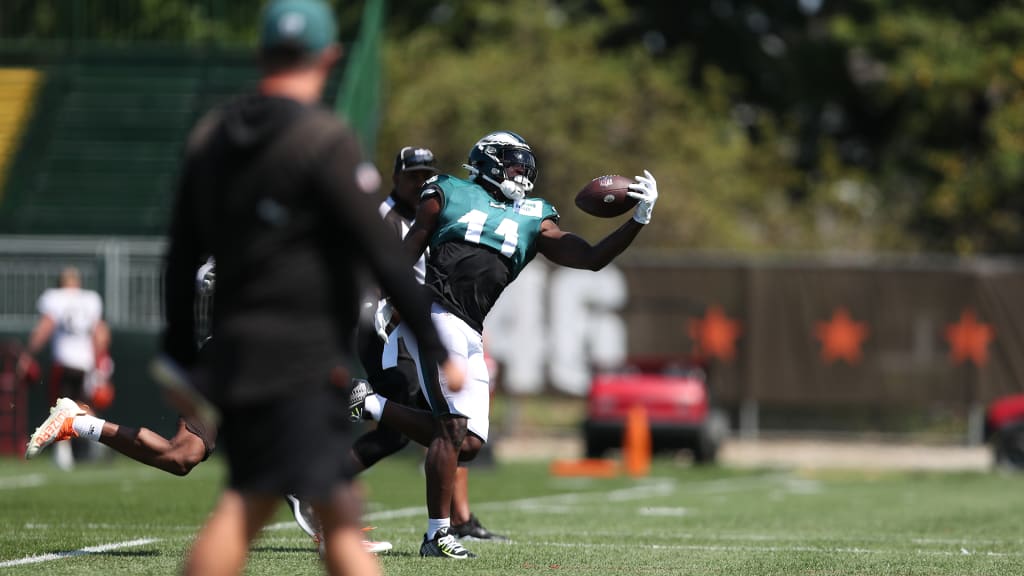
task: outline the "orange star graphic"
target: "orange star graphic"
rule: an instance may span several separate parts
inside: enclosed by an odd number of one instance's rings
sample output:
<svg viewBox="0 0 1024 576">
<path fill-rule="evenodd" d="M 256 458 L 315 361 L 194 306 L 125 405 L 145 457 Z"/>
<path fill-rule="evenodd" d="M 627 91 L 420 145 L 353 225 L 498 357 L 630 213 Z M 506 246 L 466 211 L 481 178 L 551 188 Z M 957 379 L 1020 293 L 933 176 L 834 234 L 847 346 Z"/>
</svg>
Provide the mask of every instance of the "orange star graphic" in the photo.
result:
<svg viewBox="0 0 1024 576">
<path fill-rule="evenodd" d="M 972 308 L 967 308 L 962 311 L 959 322 L 948 324 L 945 331 L 945 338 L 949 342 L 951 358 L 957 365 L 969 360 L 979 367 L 987 363 L 988 355 L 988 345 L 995 337 L 994 329 L 989 324 L 977 321 L 976 314 Z"/>
<path fill-rule="evenodd" d="M 703 318 L 692 318 L 688 320 L 688 332 L 691 339 L 695 342 L 697 355 L 701 357 L 713 357 L 728 360 L 735 356 L 735 343 L 741 332 L 740 323 L 727 317 L 721 307 L 716 305 L 707 309 Z"/>
<path fill-rule="evenodd" d="M 868 334 L 868 329 L 864 323 L 854 322 L 845 307 L 840 307 L 833 311 L 832 318 L 827 322 L 820 322 L 816 324 L 815 335 L 822 342 L 821 357 L 825 362 L 830 364 L 839 359 L 845 360 L 849 364 L 858 364 L 861 358 L 861 347 Z"/>
</svg>

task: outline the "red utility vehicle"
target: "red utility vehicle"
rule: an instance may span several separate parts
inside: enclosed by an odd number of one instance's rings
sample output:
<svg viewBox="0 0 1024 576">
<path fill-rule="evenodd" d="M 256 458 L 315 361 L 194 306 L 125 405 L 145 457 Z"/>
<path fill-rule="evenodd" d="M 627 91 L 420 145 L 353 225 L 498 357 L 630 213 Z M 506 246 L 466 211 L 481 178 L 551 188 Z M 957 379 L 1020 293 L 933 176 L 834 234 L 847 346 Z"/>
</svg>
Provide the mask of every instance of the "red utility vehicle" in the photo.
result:
<svg viewBox="0 0 1024 576">
<path fill-rule="evenodd" d="M 989 405 L 986 416 L 986 437 L 994 451 L 995 463 L 1000 466 L 1019 470 L 1024 469 L 1024 394 L 1016 394 L 998 398 Z"/>
<path fill-rule="evenodd" d="M 691 450 L 696 463 L 714 463 L 719 448 L 729 429 L 728 419 L 723 412 L 712 407 L 708 389 L 706 372 L 700 365 L 662 360 L 636 360 L 620 371 L 598 373 L 593 377 L 587 404 L 587 417 L 583 425 L 587 457 L 599 457 L 608 449 L 621 447 L 627 413 L 632 406 L 640 405 L 645 408 L 651 431 L 652 447 L 655 452 L 682 449 Z"/>
</svg>

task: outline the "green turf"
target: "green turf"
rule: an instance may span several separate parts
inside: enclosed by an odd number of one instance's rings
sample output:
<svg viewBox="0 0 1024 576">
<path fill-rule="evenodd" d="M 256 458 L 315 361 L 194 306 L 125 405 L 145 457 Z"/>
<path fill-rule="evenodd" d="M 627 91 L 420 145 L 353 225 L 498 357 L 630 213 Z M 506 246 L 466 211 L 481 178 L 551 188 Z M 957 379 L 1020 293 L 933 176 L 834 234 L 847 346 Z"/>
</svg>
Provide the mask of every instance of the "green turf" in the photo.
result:
<svg viewBox="0 0 1024 576">
<path fill-rule="evenodd" d="M 426 521 L 422 507 L 423 481 L 416 459 L 400 458 L 380 465 L 365 477 L 368 502 L 367 522 L 377 526 L 376 537 L 393 541 L 396 551 L 381 558 L 386 575 L 523 574 L 884 575 L 1024 574 L 1024 477 L 1004 474 L 751 471 L 694 468 L 666 461 L 656 463 L 649 478 L 597 480 L 551 478 L 544 464 L 510 464 L 472 471 L 471 491 L 475 511 L 489 527 L 513 536 L 515 544 L 471 544 L 479 559 L 458 563 L 416 556 Z M 216 458 L 182 479 L 119 458 L 110 465 L 82 465 L 73 473 L 58 472 L 47 457 L 36 461 L 0 460 L 0 574 L 170 574 L 176 571 L 194 533 L 214 502 L 224 470 Z M 320 566 L 311 544 L 282 509 L 275 525 L 254 545 L 247 575 L 316 574 Z M 17 566 L 4 565 L 16 559 L 150 538 L 150 543 Z"/>
</svg>

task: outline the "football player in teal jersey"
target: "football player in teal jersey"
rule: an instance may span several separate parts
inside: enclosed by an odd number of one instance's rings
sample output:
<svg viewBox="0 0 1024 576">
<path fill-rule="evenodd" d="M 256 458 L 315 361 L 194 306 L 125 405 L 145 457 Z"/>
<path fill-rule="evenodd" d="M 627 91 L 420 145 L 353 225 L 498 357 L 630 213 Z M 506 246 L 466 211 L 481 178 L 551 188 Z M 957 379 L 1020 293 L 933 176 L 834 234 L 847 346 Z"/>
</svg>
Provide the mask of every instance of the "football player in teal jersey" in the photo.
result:
<svg viewBox="0 0 1024 576">
<path fill-rule="evenodd" d="M 466 165 L 468 180 L 441 174 L 426 181 L 413 225 L 403 241 L 414 261 L 429 248 L 426 281 L 433 298 L 432 317 L 450 356 L 462 364 L 466 373 L 465 385 L 457 391 L 450 390 L 438 373 L 417 362 L 422 389 L 434 413 L 414 410 L 373 394 L 365 382 L 354 388 L 353 397 L 366 396 L 354 411 L 353 417 L 368 416 L 395 428 L 428 447 L 426 460 L 428 527 L 420 551 L 421 556 L 460 558 L 474 557 L 450 533 L 450 511 L 458 461 L 471 461 L 487 440 L 489 420 L 489 377 L 483 354 L 482 335 L 484 319 L 502 292 L 539 252 L 554 263 L 578 269 L 600 270 L 627 248 L 650 219 L 658 194 L 655 178 L 647 170 L 630 187 L 629 196 L 639 201 L 632 217 L 595 245 L 558 227 L 558 212 L 545 199 L 530 197 L 538 170 L 531 148 L 521 136 L 512 132 L 500 131 L 483 136 L 472 148 Z M 414 358 L 418 357 L 415 341 L 400 324 L 398 336 L 404 337 Z"/>
</svg>

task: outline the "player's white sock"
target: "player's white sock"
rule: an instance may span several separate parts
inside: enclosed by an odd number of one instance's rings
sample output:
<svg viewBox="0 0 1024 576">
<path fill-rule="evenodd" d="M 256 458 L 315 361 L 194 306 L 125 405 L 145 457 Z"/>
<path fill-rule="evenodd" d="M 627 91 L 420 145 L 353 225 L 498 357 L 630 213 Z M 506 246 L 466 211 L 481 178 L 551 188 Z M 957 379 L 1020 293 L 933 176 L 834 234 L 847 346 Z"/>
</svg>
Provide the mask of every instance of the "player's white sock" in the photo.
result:
<svg viewBox="0 0 1024 576">
<path fill-rule="evenodd" d="M 53 447 L 54 460 L 58 468 L 65 471 L 71 471 L 74 467 L 74 456 L 72 450 L 71 442 L 56 442 Z"/>
<path fill-rule="evenodd" d="M 364 403 L 364 410 L 369 413 L 372 419 L 379 422 L 381 418 L 382 412 L 387 401 L 387 399 L 377 394 L 371 394 L 366 397 Z"/>
<path fill-rule="evenodd" d="M 75 430 L 79 437 L 94 441 L 99 441 L 105 420 L 97 418 L 91 415 L 74 416 L 71 427 Z"/>
<path fill-rule="evenodd" d="M 427 528 L 428 539 L 432 539 L 439 529 L 450 527 L 450 518 L 437 519 L 433 518 L 428 518 L 428 530 Z"/>
</svg>

